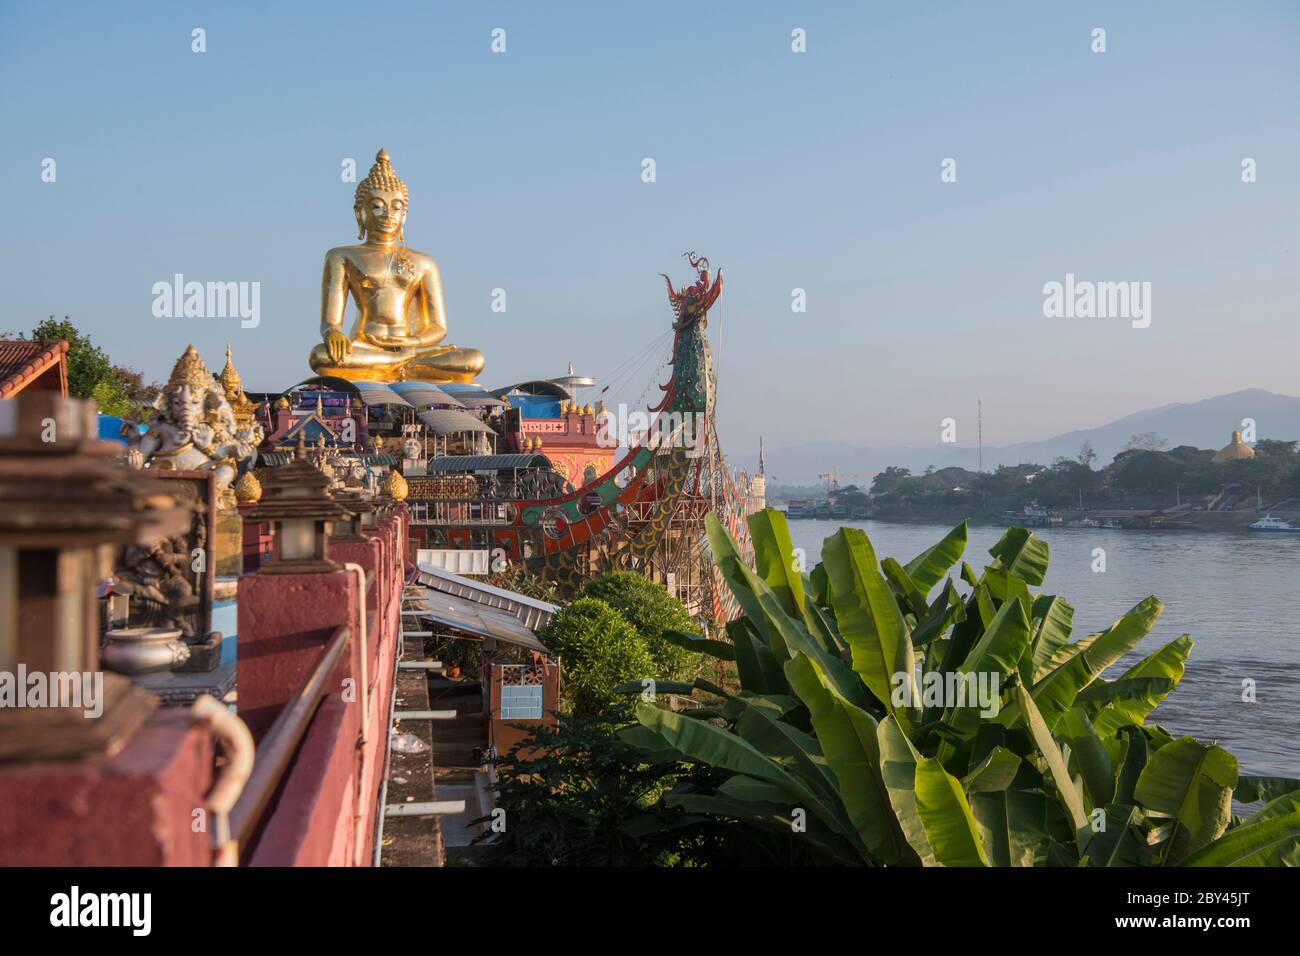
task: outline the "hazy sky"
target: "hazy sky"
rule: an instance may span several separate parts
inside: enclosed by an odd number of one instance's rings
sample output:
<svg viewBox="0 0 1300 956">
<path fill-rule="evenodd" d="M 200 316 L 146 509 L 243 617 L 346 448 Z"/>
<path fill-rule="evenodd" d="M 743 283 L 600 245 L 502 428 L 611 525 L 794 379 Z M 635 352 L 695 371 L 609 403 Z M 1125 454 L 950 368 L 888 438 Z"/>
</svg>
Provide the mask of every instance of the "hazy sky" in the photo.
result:
<svg viewBox="0 0 1300 956">
<path fill-rule="evenodd" d="M 959 444 L 973 444 L 975 395 L 983 396 L 986 444 L 1038 439 L 1154 406 L 1253 387 L 1300 394 L 1300 54 L 1300 3 L 411 4 L 317 3 L 4 4 L 0 11 L 0 166 L 5 212 L 0 249 L 6 304 L 0 328 L 27 329 L 50 314 L 69 315 L 116 359 L 160 380 L 189 341 L 217 368 L 228 338 L 249 390 L 282 389 L 308 375 L 305 355 L 318 338 L 320 266 L 327 247 L 354 242 L 353 189 L 339 174 L 346 157 L 364 174 L 381 145 L 412 190 L 406 242 L 441 262 L 453 343 L 484 349 L 488 387 L 575 370 L 603 377 L 664 333 L 670 321 L 659 272 L 689 280 L 681 252 L 694 248 L 727 273 L 721 313 L 720 429 L 731 452 L 824 439 L 877 445 L 937 443 L 942 418 L 957 418 Z M 153 318 L 151 286 L 180 272 L 188 279 L 261 282 L 261 321 Z M 1086 280 L 1151 282 L 1151 323 L 1043 317 L 1043 285 L 1070 274 Z M 649 383 L 658 353 L 609 396 L 634 403 Z M 507 313 L 491 312 L 491 289 L 506 289 Z M 806 29 L 807 53 L 791 52 L 792 29 Z M 793 289 L 806 289 L 807 313 L 791 313 Z M 192 28 L 205 29 L 207 53 L 191 52 Z M 957 182 L 941 183 L 941 162 L 956 159 Z M 1258 182 L 1242 183 L 1242 159 L 1255 159 Z M 492 54 L 490 32 L 506 30 L 506 53 Z M 641 182 L 643 158 L 656 160 L 657 182 Z M 56 160 L 57 181 L 41 182 L 43 159 Z M 1096 27 L 1106 29 L 1106 53 L 1091 51 Z"/>
</svg>

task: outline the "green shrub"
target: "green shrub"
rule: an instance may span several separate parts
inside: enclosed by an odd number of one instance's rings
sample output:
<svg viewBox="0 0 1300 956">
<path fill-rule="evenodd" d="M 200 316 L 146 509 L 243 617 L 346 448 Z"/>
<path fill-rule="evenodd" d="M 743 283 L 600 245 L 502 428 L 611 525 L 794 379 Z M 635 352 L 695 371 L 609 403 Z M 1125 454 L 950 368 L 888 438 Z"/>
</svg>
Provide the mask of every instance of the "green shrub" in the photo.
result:
<svg viewBox="0 0 1300 956">
<path fill-rule="evenodd" d="M 690 680 L 699 674 L 703 662 L 698 654 L 663 640 L 661 635 L 666 628 L 692 632 L 697 629 L 684 605 L 661 586 L 634 572 L 621 571 L 604 574 L 591 580 L 583 589 L 582 596 L 601 600 L 617 611 L 642 637 L 654 663 L 656 678 L 663 680 Z"/>
<path fill-rule="evenodd" d="M 560 657 L 562 664 L 562 701 L 573 713 L 604 713 L 625 700 L 614 692 L 620 684 L 655 676 L 654 663 L 640 635 L 619 613 L 603 601 L 581 596 L 558 612 L 538 637 L 552 654 Z"/>
</svg>

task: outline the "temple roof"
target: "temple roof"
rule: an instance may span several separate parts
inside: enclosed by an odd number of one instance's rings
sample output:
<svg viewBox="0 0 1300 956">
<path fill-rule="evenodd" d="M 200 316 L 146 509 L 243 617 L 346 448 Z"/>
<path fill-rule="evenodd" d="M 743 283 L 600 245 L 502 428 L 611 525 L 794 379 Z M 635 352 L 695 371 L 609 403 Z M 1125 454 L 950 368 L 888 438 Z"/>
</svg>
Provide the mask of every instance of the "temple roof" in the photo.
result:
<svg viewBox="0 0 1300 956">
<path fill-rule="evenodd" d="M 524 453 L 518 454 L 484 455 L 454 455 L 435 458 L 428 461 L 426 469 L 427 475 L 487 471 L 503 471 L 526 468 L 550 469 L 551 465 L 549 458 L 542 454 Z"/>
<path fill-rule="evenodd" d="M 486 425 L 473 415 L 464 410 L 451 408 L 434 408 L 417 412 L 417 418 L 432 432 L 439 435 L 466 433 L 479 433 L 492 434 L 494 430 Z"/>
<path fill-rule="evenodd" d="M 69 345 L 65 340 L 49 341 L 0 341 L 0 398 L 10 398 L 22 391 L 52 368 L 59 366 L 58 379 L 59 390 L 66 395 L 67 390 L 66 373 L 66 355 Z"/>
<path fill-rule="evenodd" d="M 1255 454 L 1254 450 L 1243 442 L 1239 431 L 1233 431 L 1231 442 L 1215 454 L 1213 458 L 1213 463 L 1221 463 L 1229 461 L 1251 459 Z"/>
</svg>

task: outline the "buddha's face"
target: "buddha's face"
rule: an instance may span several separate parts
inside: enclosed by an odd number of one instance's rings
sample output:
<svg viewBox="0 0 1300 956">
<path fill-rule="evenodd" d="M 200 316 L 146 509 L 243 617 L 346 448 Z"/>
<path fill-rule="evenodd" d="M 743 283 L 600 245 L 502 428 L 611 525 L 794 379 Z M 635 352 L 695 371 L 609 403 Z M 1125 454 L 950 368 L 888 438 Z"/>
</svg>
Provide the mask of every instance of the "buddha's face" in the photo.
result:
<svg viewBox="0 0 1300 956">
<path fill-rule="evenodd" d="M 359 211 L 359 218 L 368 238 L 390 241 L 399 235 L 405 220 L 407 211 L 407 203 L 401 191 L 372 190 Z"/>
</svg>

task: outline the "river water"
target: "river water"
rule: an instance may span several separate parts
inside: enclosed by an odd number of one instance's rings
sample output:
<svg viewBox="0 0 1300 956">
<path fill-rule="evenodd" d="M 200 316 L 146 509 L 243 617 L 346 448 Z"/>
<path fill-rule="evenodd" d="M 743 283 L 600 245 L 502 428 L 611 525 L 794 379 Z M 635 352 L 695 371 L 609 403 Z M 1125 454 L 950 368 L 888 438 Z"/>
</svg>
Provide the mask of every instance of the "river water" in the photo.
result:
<svg viewBox="0 0 1300 956">
<path fill-rule="evenodd" d="M 1049 545 L 1051 561 L 1041 593 L 1063 595 L 1075 609 L 1073 639 L 1103 629 L 1149 594 L 1157 595 L 1166 610 L 1136 650 L 1104 675 L 1112 679 L 1133 663 L 1183 633 L 1195 641 L 1183 680 L 1151 718 L 1176 735 L 1187 734 L 1203 741 L 1216 741 L 1236 755 L 1243 773 L 1300 776 L 1300 534 L 1172 532 L 1049 528 L 1034 530 Z M 870 521 L 847 522 L 866 531 L 880 559 L 891 556 L 905 563 L 942 538 L 951 526 Z M 839 526 L 836 522 L 804 519 L 789 522 L 794 546 L 805 549 L 809 568 L 819 560 L 823 540 Z M 964 559 L 979 573 L 990 560 L 988 549 L 1005 531 L 1002 527 L 971 527 Z M 1093 572 L 1093 549 L 1105 549 L 1105 572 Z M 1243 681 L 1254 681 L 1255 703 L 1243 701 Z"/>
</svg>

